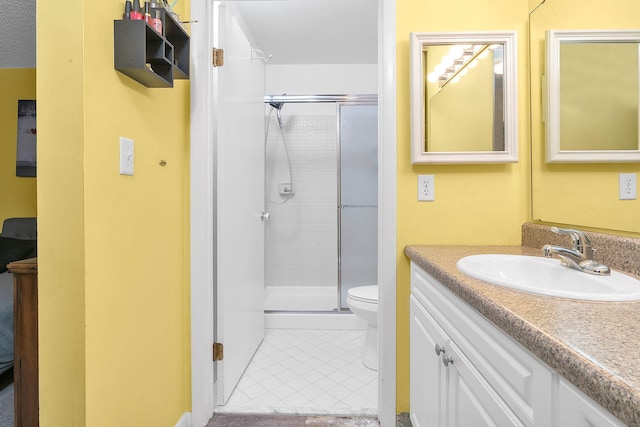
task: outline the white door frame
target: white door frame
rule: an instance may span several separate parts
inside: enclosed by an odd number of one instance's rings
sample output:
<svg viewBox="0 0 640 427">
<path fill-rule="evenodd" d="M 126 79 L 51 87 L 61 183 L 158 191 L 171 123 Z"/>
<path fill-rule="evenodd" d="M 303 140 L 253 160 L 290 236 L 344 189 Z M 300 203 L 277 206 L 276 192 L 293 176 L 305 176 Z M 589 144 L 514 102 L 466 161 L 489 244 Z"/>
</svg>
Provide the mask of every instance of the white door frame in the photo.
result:
<svg viewBox="0 0 640 427">
<path fill-rule="evenodd" d="M 206 425 L 215 408 L 214 389 L 214 372 L 212 358 L 212 344 L 215 336 L 214 323 L 215 274 L 216 262 L 215 242 L 216 196 L 215 168 L 217 152 L 214 146 L 214 124 L 212 91 L 215 75 L 211 60 L 211 50 L 213 46 L 213 0 L 191 0 L 191 19 L 198 22 L 191 25 L 191 154 L 190 201 L 191 341 L 191 426 L 198 427 Z M 380 352 L 378 413 L 382 427 L 395 427 L 396 401 L 396 158 L 396 71 L 395 0 L 379 0 L 378 58 L 379 118 L 379 175 L 378 179 L 379 221 L 379 261 L 378 266 L 379 288 L 379 338 Z"/>
</svg>

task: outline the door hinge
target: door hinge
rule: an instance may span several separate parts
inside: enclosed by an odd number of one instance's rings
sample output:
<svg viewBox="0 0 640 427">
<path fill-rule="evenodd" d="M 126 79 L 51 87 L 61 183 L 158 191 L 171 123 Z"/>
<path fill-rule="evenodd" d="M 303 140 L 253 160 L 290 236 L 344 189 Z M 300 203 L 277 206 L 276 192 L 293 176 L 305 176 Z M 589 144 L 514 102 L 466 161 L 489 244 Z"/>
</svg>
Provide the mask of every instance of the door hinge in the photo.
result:
<svg viewBox="0 0 640 427">
<path fill-rule="evenodd" d="M 222 361 L 224 356 L 223 344 L 221 343 L 214 343 L 213 346 L 213 361 Z"/>
<path fill-rule="evenodd" d="M 224 51 L 223 49 L 213 48 L 213 52 L 212 56 L 213 66 L 216 67 L 220 67 L 224 65 Z"/>
</svg>

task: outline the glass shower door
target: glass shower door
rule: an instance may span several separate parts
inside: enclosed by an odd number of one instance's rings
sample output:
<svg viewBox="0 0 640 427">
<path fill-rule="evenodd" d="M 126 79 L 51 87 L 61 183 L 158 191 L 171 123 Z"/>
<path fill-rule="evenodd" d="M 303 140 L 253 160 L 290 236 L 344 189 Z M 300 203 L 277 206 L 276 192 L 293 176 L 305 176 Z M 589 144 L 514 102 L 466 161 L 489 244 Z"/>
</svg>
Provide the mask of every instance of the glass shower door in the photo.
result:
<svg viewBox="0 0 640 427">
<path fill-rule="evenodd" d="M 347 308 L 346 300 L 348 289 L 359 286 L 377 285 L 377 175 L 378 158 L 377 135 L 377 105 L 356 105 L 342 104 L 338 106 L 339 142 L 339 199 L 338 206 L 339 240 L 339 300 L 341 309 Z"/>
</svg>

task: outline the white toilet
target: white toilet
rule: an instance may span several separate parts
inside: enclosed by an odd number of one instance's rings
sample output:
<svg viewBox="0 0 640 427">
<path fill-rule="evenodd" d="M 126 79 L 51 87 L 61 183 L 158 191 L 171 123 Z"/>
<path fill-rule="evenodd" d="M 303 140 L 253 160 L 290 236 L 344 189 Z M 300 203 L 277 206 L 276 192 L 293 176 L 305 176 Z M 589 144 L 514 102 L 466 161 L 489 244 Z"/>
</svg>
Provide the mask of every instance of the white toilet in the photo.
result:
<svg viewBox="0 0 640 427">
<path fill-rule="evenodd" d="M 349 307 L 354 314 L 367 322 L 367 328 L 365 338 L 365 343 L 362 355 L 362 362 L 366 367 L 376 371 L 378 370 L 378 286 L 363 286 L 349 289 L 346 301 Z"/>
</svg>

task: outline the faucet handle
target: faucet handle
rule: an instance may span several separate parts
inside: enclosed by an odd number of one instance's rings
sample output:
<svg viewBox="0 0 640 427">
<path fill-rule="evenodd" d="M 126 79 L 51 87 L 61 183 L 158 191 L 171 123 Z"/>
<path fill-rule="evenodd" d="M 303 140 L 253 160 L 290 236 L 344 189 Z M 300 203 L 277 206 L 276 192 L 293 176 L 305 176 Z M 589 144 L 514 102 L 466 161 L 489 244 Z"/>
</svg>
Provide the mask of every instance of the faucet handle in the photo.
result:
<svg viewBox="0 0 640 427">
<path fill-rule="evenodd" d="M 560 234 L 568 234 L 572 240 L 572 250 L 550 245 L 543 245 L 542 250 L 543 256 L 549 257 L 556 253 L 561 259 L 561 264 L 568 267 L 591 274 L 600 275 L 610 275 L 610 268 L 593 260 L 593 255 L 596 251 L 591 245 L 591 241 L 585 233 L 581 231 L 573 229 L 567 229 L 555 227 L 550 227 L 551 231 Z"/>
<path fill-rule="evenodd" d="M 571 236 L 572 242 L 572 249 L 577 250 L 587 255 L 587 259 L 591 258 L 593 252 L 595 252 L 591 245 L 591 241 L 585 233 L 579 230 L 565 228 L 551 227 L 551 231 L 555 233 L 562 234 L 567 234 Z M 585 253 L 588 251 L 590 253 Z"/>
</svg>

